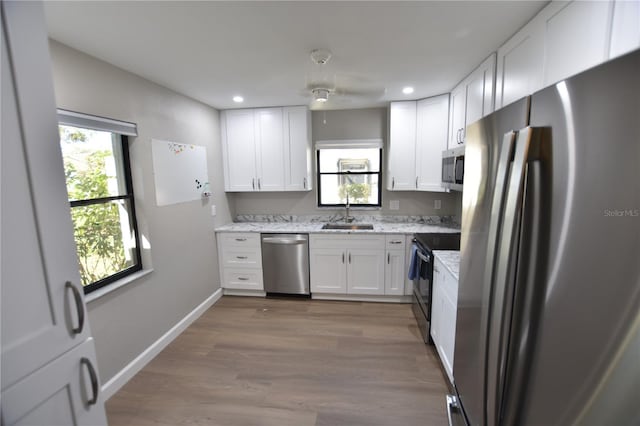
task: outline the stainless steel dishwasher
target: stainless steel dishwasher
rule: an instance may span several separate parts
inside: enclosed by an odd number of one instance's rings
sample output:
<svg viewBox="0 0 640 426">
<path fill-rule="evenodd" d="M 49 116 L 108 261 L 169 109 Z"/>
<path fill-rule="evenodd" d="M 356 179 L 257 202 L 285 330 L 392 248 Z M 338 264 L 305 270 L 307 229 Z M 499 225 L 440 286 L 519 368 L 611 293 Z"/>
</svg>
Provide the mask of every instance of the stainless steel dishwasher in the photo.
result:
<svg viewBox="0 0 640 426">
<path fill-rule="evenodd" d="M 264 290 L 268 294 L 310 295 L 309 276 L 309 265 L 308 234 L 262 234 L 261 242 Z"/>
</svg>

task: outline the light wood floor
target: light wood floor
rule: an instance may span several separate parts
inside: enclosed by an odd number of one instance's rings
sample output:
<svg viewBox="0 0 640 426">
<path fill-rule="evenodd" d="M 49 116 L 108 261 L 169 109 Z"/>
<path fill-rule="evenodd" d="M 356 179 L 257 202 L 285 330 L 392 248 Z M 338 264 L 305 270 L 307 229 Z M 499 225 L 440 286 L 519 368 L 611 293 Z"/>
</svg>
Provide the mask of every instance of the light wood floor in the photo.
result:
<svg viewBox="0 0 640 426">
<path fill-rule="evenodd" d="M 108 419 L 111 426 L 180 425 L 341 426 L 378 425 L 383 426 L 446 425 L 445 396 L 447 388 L 434 351 L 422 342 L 409 304 L 395 304 L 270 299 L 225 296 L 195 322 L 106 403 Z"/>
</svg>

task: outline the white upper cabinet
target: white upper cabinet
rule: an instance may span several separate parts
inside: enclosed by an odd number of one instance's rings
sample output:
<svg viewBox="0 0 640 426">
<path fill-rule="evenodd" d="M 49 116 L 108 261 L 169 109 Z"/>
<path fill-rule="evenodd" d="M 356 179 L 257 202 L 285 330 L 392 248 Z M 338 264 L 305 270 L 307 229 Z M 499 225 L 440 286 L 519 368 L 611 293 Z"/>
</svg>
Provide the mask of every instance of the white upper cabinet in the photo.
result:
<svg viewBox="0 0 640 426">
<path fill-rule="evenodd" d="M 612 58 L 627 53 L 640 47 L 640 1 L 616 0 L 614 4 L 611 33 L 609 57 Z"/>
<path fill-rule="evenodd" d="M 498 49 L 496 96 L 496 108 L 499 108 L 550 85 L 604 62 L 609 58 L 625 53 L 640 46 L 640 6 L 637 1 L 573 1 L 571 2 L 552 2 Z"/>
<path fill-rule="evenodd" d="M 442 95 L 417 101 L 417 131 L 416 156 L 416 175 L 417 189 L 423 191 L 431 191 L 440 192 L 444 190 L 441 185 L 442 179 L 442 151 L 447 149 L 447 138 L 449 106 L 449 95 Z"/>
<path fill-rule="evenodd" d="M 416 115 L 417 107 L 416 101 L 403 101 L 399 102 L 391 102 L 389 114 L 389 127 L 390 135 L 388 161 L 389 171 L 387 174 L 387 190 L 416 190 L 416 183 L 415 162 L 414 162 L 416 146 L 416 123 L 417 119 Z"/>
<path fill-rule="evenodd" d="M 466 88 L 463 82 L 451 91 L 450 118 L 451 123 L 450 130 L 450 135 L 448 145 L 449 148 L 454 148 L 464 142 L 462 131 L 464 133 L 466 108 Z"/>
<path fill-rule="evenodd" d="M 298 106 L 296 107 L 287 107 L 283 108 L 284 132 L 284 151 L 285 155 L 284 159 L 285 171 L 285 190 L 292 191 L 308 191 L 312 189 L 312 179 L 311 175 L 312 165 L 312 154 L 310 117 L 311 113 L 305 106 Z"/>
<path fill-rule="evenodd" d="M 537 90 L 542 87 L 543 77 L 544 35 L 541 21 L 531 21 L 522 29 L 502 46 L 498 49 L 497 56 L 496 102 L 496 108 L 501 108 Z"/>
<path fill-rule="evenodd" d="M 225 179 L 225 190 L 233 192 L 257 190 L 256 183 L 256 171 L 254 110 L 231 110 L 221 112 L 221 122 L 223 157 L 223 164 Z"/>
<path fill-rule="evenodd" d="M 442 151 L 446 149 L 447 143 L 448 115 L 449 107 L 449 95 L 442 95 L 417 101 L 410 101 L 390 102 L 390 137 L 388 159 L 387 190 L 413 190 L 442 192 L 441 181 L 441 167 Z"/>
<path fill-rule="evenodd" d="M 610 24 L 613 10 L 613 2 L 597 1 L 574 1 L 567 4 L 553 4 L 547 8 L 552 12 L 547 16 L 543 15 L 545 32 L 545 50 L 544 61 L 545 67 L 543 85 L 545 87 L 585 70 L 606 60 L 608 56 Z M 556 7 L 560 10 L 552 10 Z"/>
<path fill-rule="evenodd" d="M 309 110 L 305 107 L 271 108 L 229 110 L 221 112 L 221 136 L 223 152 L 223 162 L 225 181 L 225 192 L 277 191 L 307 191 L 311 189 L 310 171 L 311 167 L 311 146 Z"/>
<path fill-rule="evenodd" d="M 484 61 L 468 76 L 454 88 L 451 94 L 451 101 L 450 110 L 451 124 L 449 128 L 449 136 L 448 147 L 451 148 L 464 144 L 466 135 L 465 134 L 466 126 L 492 112 L 494 108 L 494 82 L 496 62 L 496 55 L 493 54 Z"/>
<path fill-rule="evenodd" d="M 258 191 L 280 191 L 284 190 L 284 148 L 283 115 L 282 108 L 268 108 L 254 110 L 255 129 L 256 165 L 256 186 Z"/>
</svg>

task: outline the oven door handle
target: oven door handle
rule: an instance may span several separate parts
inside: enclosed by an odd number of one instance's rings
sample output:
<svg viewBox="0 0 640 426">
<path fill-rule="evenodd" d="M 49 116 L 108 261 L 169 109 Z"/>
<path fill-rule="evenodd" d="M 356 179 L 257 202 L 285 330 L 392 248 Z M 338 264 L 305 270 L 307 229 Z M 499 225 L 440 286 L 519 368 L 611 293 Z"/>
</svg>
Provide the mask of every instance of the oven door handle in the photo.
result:
<svg viewBox="0 0 640 426">
<path fill-rule="evenodd" d="M 426 257 L 418 250 L 417 252 L 416 250 L 416 255 L 423 261 L 426 263 L 429 263 L 430 261 L 428 257 Z"/>
</svg>

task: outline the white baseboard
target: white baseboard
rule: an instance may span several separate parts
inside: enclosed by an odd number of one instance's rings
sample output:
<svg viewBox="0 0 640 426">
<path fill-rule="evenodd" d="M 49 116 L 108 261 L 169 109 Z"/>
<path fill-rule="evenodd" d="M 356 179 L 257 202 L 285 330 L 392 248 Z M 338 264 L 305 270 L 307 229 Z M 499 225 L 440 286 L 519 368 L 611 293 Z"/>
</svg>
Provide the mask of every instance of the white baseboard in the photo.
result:
<svg viewBox="0 0 640 426">
<path fill-rule="evenodd" d="M 250 290 L 234 289 L 230 289 L 226 288 L 222 290 L 224 295 L 237 296 L 261 297 L 265 297 L 266 296 L 266 292 L 258 290 Z"/>
<path fill-rule="evenodd" d="M 412 303 L 412 296 L 394 296 L 358 295 L 333 294 L 331 293 L 312 293 L 312 299 L 319 300 L 328 300 L 351 301 L 373 302 L 390 303 Z"/>
<path fill-rule="evenodd" d="M 198 318 L 210 307 L 219 300 L 222 295 L 222 289 L 218 289 L 210 296 L 163 335 L 146 349 L 102 386 L 101 391 L 103 400 L 106 401 L 112 396 L 148 363 L 192 323 Z"/>
</svg>

